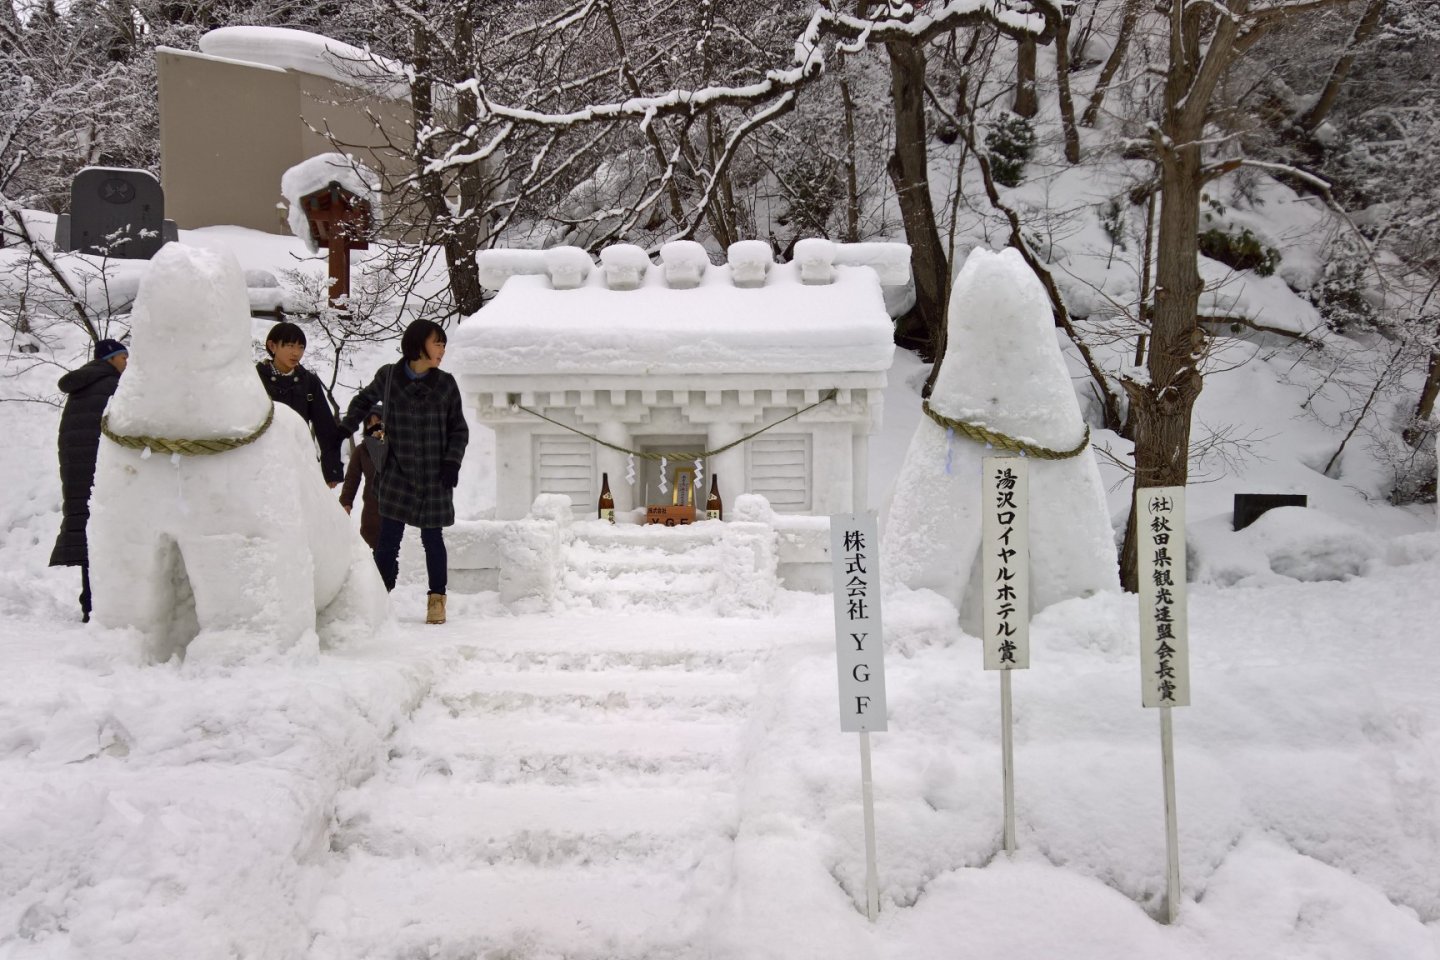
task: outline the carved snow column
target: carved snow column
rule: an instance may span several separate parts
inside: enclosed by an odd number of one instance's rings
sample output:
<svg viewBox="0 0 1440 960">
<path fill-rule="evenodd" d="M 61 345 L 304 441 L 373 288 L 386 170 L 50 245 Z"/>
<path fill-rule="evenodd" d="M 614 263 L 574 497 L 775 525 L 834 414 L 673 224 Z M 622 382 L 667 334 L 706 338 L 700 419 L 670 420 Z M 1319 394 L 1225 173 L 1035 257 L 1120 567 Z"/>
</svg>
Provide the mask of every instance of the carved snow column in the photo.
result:
<svg viewBox="0 0 1440 960">
<path fill-rule="evenodd" d="M 597 445 L 597 463 L 600 471 L 608 475 L 617 513 L 633 509 L 636 505 L 634 490 L 626 480 L 628 455 L 602 445 Z M 634 449 L 633 438 L 625 424 L 618 420 L 604 420 L 597 426 L 596 435 L 602 441 L 627 449 Z M 637 460 L 636 468 L 638 477 L 639 465 Z"/>
<path fill-rule="evenodd" d="M 748 478 L 745 474 L 745 450 L 742 444 L 709 459 L 708 470 L 711 476 L 718 476 L 721 497 L 725 503 L 734 504 L 734 497 L 748 491 Z M 743 424 L 727 421 L 710 423 L 707 433 L 707 448 L 712 451 L 738 440 L 744 433 Z M 703 503 L 705 494 L 709 491 L 709 481 L 704 484 L 697 502 Z"/>
<path fill-rule="evenodd" d="M 869 451 L 868 424 L 862 422 L 854 425 L 852 443 L 853 511 L 858 514 L 868 510 L 868 481 Z"/>
</svg>

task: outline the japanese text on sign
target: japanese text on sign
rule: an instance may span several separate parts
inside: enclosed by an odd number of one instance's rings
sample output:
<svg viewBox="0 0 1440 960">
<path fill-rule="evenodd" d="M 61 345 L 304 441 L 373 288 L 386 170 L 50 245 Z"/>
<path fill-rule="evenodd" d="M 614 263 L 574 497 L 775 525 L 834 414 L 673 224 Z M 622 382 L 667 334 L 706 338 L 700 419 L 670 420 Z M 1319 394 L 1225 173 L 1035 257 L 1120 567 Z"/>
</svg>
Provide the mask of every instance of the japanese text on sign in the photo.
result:
<svg viewBox="0 0 1440 960">
<path fill-rule="evenodd" d="M 1028 531 L 1028 460 L 1016 457 L 983 458 L 981 491 L 983 516 L 982 563 L 983 601 L 984 666 L 986 670 L 1024 669 L 1029 667 L 1028 629 L 1030 602 L 1030 565 Z"/>
<path fill-rule="evenodd" d="M 830 541 L 833 576 L 841 729 L 845 732 L 881 732 L 886 730 L 886 711 L 880 595 L 879 556 L 875 514 L 867 513 L 855 515 L 837 515 L 830 518 Z"/>
<path fill-rule="evenodd" d="M 1136 517 L 1137 571 L 1140 600 L 1142 699 L 1144 707 L 1189 706 L 1188 635 L 1184 486 L 1136 489 Z"/>
</svg>

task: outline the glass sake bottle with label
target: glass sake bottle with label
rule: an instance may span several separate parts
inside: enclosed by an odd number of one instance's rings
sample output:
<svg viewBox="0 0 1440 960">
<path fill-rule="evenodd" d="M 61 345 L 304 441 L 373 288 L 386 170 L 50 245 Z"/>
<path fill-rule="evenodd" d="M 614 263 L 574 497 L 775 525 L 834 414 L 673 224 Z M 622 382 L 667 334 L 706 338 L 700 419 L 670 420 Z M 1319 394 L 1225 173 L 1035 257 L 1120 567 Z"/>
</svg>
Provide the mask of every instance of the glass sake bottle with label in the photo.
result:
<svg viewBox="0 0 1440 960">
<path fill-rule="evenodd" d="M 722 520 L 722 500 L 718 488 L 718 474 L 712 474 L 712 482 L 706 505 L 706 520 Z"/>
<path fill-rule="evenodd" d="M 598 502 L 598 518 L 615 524 L 615 503 L 608 482 L 608 473 L 602 473 L 602 486 Z"/>
</svg>

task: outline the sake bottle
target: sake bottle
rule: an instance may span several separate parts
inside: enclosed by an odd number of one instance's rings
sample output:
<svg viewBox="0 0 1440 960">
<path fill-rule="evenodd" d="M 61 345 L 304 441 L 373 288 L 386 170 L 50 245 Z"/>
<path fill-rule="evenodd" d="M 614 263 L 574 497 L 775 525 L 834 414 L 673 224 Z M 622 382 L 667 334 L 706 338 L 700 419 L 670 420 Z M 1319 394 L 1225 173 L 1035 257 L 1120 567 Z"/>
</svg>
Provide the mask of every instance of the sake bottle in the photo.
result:
<svg viewBox="0 0 1440 960">
<path fill-rule="evenodd" d="M 722 501 L 718 489 L 718 474 L 712 474 L 712 482 L 706 505 L 706 520 L 722 520 Z"/>
<path fill-rule="evenodd" d="M 608 473 L 602 473 L 602 486 L 598 503 L 598 518 L 615 524 L 615 503 L 608 482 Z"/>
</svg>

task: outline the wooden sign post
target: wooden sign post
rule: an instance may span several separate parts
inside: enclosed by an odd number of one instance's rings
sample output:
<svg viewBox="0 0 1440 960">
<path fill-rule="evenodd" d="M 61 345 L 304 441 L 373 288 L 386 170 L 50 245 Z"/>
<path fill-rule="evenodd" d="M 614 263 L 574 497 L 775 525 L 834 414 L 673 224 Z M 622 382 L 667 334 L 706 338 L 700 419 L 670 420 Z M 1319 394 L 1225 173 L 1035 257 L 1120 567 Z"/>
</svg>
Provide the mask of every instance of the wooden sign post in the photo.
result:
<svg viewBox="0 0 1440 960">
<path fill-rule="evenodd" d="M 879 543 L 875 513 L 830 516 L 830 543 L 833 577 L 841 731 L 860 733 L 861 778 L 866 860 L 866 914 L 872 922 L 878 917 L 879 903 L 869 734 L 887 730 L 880 591 Z"/>
<path fill-rule="evenodd" d="M 329 301 L 331 307 L 347 312 L 350 289 L 350 250 L 368 250 L 367 237 L 374 226 L 369 202 L 332 181 L 328 186 L 299 198 L 309 224 L 312 240 L 319 246 L 328 248 Z"/>
<path fill-rule="evenodd" d="M 1000 671 L 1003 792 L 1004 798 L 1004 849 L 1009 852 L 1016 850 L 1011 671 L 1029 668 L 1030 557 L 1028 539 L 1028 461 L 1020 457 L 987 457 L 982 460 L 982 554 L 984 669 Z"/>
<path fill-rule="evenodd" d="M 1165 923 L 1173 923 L 1178 916 L 1181 893 L 1171 707 L 1189 705 L 1188 622 L 1186 582 L 1185 487 L 1136 487 L 1137 565 L 1140 611 L 1142 706 L 1160 708 L 1167 854 Z"/>
</svg>

